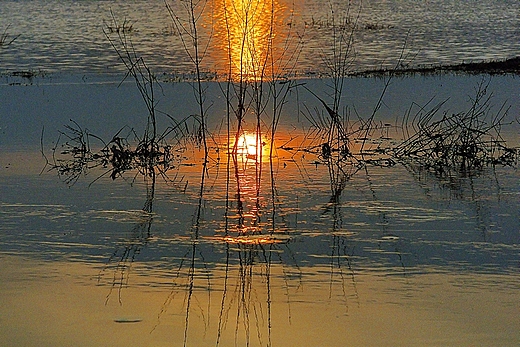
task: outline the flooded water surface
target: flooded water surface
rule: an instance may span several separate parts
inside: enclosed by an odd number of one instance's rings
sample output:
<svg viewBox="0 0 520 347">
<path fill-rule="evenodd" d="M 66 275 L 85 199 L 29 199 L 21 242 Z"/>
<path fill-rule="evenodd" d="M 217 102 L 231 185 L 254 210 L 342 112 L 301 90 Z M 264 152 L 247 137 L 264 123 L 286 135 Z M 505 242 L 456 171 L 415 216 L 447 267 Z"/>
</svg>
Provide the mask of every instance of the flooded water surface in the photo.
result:
<svg viewBox="0 0 520 347">
<path fill-rule="evenodd" d="M 157 183 L 153 215 L 139 209 L 147 199 L 145 185 L 138 183 L 101 181 L 87 189 L 79 183 L 69 189 L 50 176 L 2 175 L 2 224 L 2 335 L 13 345 L 33 344 L 37 337 L 38 345 L 126 345 L 130 343 L 162 345 L 258 345 L 313 344 L 330 346 L 345 345 L 484 345 L 497 343 L 513 346 L 518 340 L 518 173 L 503 171 L 461 181 L 455 188 L 428 177 L 419 178 L 402 168 L 368 168 L 352 177 L 339 197 L 332 198 L 327 167 L 298 159 L 276 169 L 272 185 L 267 171 L 260 187 L 254 185 L 254 167 L 248 165 L 237 180 L 226 181 L 226 172 L 209 171 L 200 220 L 194 224 L 198 208 L 198 170 L 187 170 L 178 186 Z M 241 185 L 242 202 L 236 196 L 236 185 Z M 228 184 L 233 187 L 226 198 Z"/>
<path fill-rule="evenodd" d="M 230 141 L 227 141 L 225 104 L 216 84 L 207 84 L 213 115 L 208 122 L 207 164 L 204 165 L 204 150 L 196 131 L 192 132 L 195 123 L 186 120 L 182 129 L 186 132 L 167 136 L 173 158 L 167 171 L 142 167 L 118 171 L 113 167 L 118 145 L 124 139 L 134 144 L 147 124 L 132 114 L 147 115 L 131 84 L 43 82 L 32 86 L 4 85 L 2 91 L 13 97 L 29 93 L 35 106 L 27 110 L 13 98 L 10 111 L 19 114 L 21 125 L 11 121 L 2 137 L 0 250 L 3 265 L 1 269 L 1 330 L 6 345 L 124 346 L 130 344 L 163 346 L 321 345 L 387 346 L 500 345 L 513 347 L 518 341 L 519 174 L 515 167 L 484 167 L 473 174 L 453 173 L 447 176 L 403 162 L 394 163 L 388 152 L 380 150 L 403 140 L 403 129 L 398 124 L 410 106 L 400 109 L 402 92 L 389 96 L 367 140 L 353 130 L 347 156 L 346 149 L 335 150 L 336 141 L 311 124 L 312 115 L 293 107 L 297 96 L 311 110 L 319 108 L 320 102 L 305 96 L 303 89 L 288 99 L 273 142 L 269 132 L 263 128 L 260 142 L 255 136 L 255 120 L 249 114 L 235 146 L 236 123 L 231 121 Z M 74 165 L 80 165 L 90 152 L 78 149 L 78 131 L 87 138 L 93 152 L 101 146 L 99 137 L 110 141 L 109 162 L 96 167 L 93 165 L 105 152 L 91 157 L 90 167 L 74 178 Z M 190 95 L 191 84 L 165 84 L 159 104 L 173 114 L 185 114 L 184 109 L 197 109 L 195 102 L 169 104 L 172 95 Z M 472 93 L 480 78 L 424 78 L 419 84 L 422 90 L 438 84 L 465 87 L 461 99 Z M 519 82 L 511 77 L 494 78 L 490 84 L 498 97 L 492 108 L 496 114 L 509 89 L 501 86 Z M 122 105 L 114 111 L 99 102 L 73 114 L 77 100 L 103 100 L 102 96 L 110 95 L 111 104 Z M 348 80 L 348 87 L 361 84 L 365 90 L 381 90 L 383 81 L 377 79 Z M 347 104 L 366 115 L 378 94 Z M 394 81 L 394 93 L 419 81 L 404 79 Z M 38 112 L 55 114 L 53 121 L 33 119 Z M 442 99 L 444 92 L 456 98 L 456 93 L 439 85 L 434 88 Z M 161 115 L 159 125 L 172 128 L 172 120 Z M 308 87 L 314 90 L 327 81 L 308 81 Z M 519 133 L 507 128 L 510 144 Z M 460 101 L 445 105 L 455 113 Z M 412 99 L 427 103 L 429 93 Z M 68 170 L 59 171 L 59 163 L 67 164 Z M 364 160 L 359 152 L 365 143 Z M 348 124 L 357 130 L 357 120 Z"/>
<path fill-rule="evenodd" d="M 205 71 L 221 73 L 229 71 L 225 63 L 228 43 L 235 58 L 240 51 L 249 55 L 241 58 L 250 61 L 253 46 L 257 61 L 262 55 L 261 50 L 275 48 L 285 59 L 298 57 L 297 63 L 284 65 L 285 73 L 322 74 L 327 71 L 327 56 L 343 31 L 353 44 L 350 62 L 354 71 L 384 67 L 391 68 L 397 65 L 404 50 L 406 58 L 402 62 L 405 66 L 455 64 L 464 62 L 511 58 L 520 55 L 519 22 L 520 4 L 515 0 L 457 1 L 453 0 L 419 1 L 350 1 L 324 2 L 315 0 L 260 2 L 218 0 L 209 2 L 196 14 L 200 27 L 202 66 Z M 2 0 L 0 8 L 0 32 L 6 30 L 12 37 L 20 35 L 8 50 L 2 49 L 2 69 L 15 70 L 42 70 L 48 72 L 93 72 L 121 71 L 121 67 L 103 31 L 111 36 L 118 31 L 125 33 L 136 49 L 158 73 L 186 74 L 194 70 L 185 50 L 185 43 L 190 43 L 189 36 L 183 37 L 166 9 L 164 1 L 51 1 L 44 0 L 14 1 Z M 171 2 L 174 17 L 185 18 L 187 5 L 183 2 Z M 249 34 L 247 41 L 240 42 L 241 33 Z M 250 17 L 247 24 L 238 24 L 246 15 Z M 178 22 L 189 27 L 189 19 Z M 357 28 L 351 37 L 353 27 Z"/>
<path fill-rule="evenodd" d="M 6 346 L 516 346 L 520 341 L 520 209 L 520 175 L 518 169 L 520 122 L 520 81 L 517 75 L 455 75 L 361 78 L 345 77 L 348 72 L 375 68 L 507 58 L 519 54 L 517 1 L 372 1 L 326 4 L 319 2 L 258 1 L 173 2 L 168 8 L 163 1 L 0 1 L 0 42 L 9 43 L 0 48 L 0 105 L 0 337 Z"/>
</svg>

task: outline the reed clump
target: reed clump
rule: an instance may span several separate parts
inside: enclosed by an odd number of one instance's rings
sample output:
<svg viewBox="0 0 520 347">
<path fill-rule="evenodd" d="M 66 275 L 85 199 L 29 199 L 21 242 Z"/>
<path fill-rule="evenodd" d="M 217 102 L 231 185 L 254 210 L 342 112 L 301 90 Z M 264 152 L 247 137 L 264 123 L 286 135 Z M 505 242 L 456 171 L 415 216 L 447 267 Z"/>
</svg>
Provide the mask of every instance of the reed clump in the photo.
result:
<svg viewBox="0 0 520 347">
<path fill-rule="evenodd" d="M 398 161 L 406 165 L 412 165 L 417 168 L 430 171 L 441 177 L 449 177 L 453 175 L 471 176 L 480 172 L 486 167 L 493 166 L 517 166 L 519 152 L 517 148 L 508 147 L 500 132 L 509 109 L 503 105 L 497 113 L 492 114 L 491 109 L 492 94 L 487 93 L 487 85 L 480 83 L 477 89 L 475 98 L 467 111 L 451 114 L 447 111 L 442 111 L 443 102 L 426 111 L 422 109 L 411 119 L 410 126 L 405 128 L 406 137 L 404 141 L 392 149 L 393 156 Z M 409 124 L 407 115 L 405 121 Z"/>
<path fill-rule="evenodd" d="M 105 171 L 98 178 L 108 175 L 113 180 L 123 176 L 126 172 L 135 171 L 139 174 L 147 176 L 158 173 L 165 176 L 167 171 L 179 166 L 182 159 L 182 146 L 174 146 L 162 136 L 153 140 L 145 137 L 139 137 L 136 131 L 132 128 L 124 127 L 115 134 L 110 141 L 106 142 L 100 137 L 90 132 L 87 128 L 83 128 L 74 120 L 60 132 L 55 145 L 52 149 L 52 159 L 47 163 L 51 171 L 56 171 L 66 184 L 73 184 L 82 176 L 87 175 L 92 169 L 101 169 Z"/>
<path fill-rule="evenodd" d="M 113 180 L 123 176 L 126 172 L 133 171 L 140 175 L 154 179 L 157 174 L 167 179 L 167 172 L 172 169 L 178 167 L 183 158 L 182 154 L 186 146 L 186 141 L 200 141 L 202 125 L 201 118 L 192 114 L 179 121 L 168 114 L 157 110 L 156 89 L 160 87 L 155 76 L 142 58 L 138 56 L 125 30 L 112 31 L 107 29 L 104 33 L 125 66 L 127 71 L 124 80 L 131 77 L 134 81 L 148 112 L 146 126 L 139 132 L 132 128 L 125 126 L 115 133 L 109 141 L 104 140 L 72 120 L 59 134 L 58 138 L 52 150 L 52 159 L 46 161 L 51 171 L 56 171 L 61 178 L 68 184 L 74 184 L 81 176 L 86 174 L 93 169 L 103 169 L 104 171 L 96 180 L 108 174 Z M 158 115 L 164 116 L 169 123 L 167 127 L 159 128 Z M 126 19 L 121 25 L 112 13 L 113 27 L 125 27 Z"/>
</svg>

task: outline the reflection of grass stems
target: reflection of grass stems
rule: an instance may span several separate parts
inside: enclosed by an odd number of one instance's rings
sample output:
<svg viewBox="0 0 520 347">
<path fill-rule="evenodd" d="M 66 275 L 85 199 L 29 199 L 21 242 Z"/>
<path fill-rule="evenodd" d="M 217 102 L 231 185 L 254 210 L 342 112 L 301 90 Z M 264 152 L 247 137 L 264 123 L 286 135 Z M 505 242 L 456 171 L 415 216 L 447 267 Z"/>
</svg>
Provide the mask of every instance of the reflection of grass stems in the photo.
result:
<svg viewBox="0 0 520 347">
<path fill-rule="evenodd" d="M 225 305 L 228 293 L 229 268 L 230 254 L 230 245 L 226 242 L 225 249 L 226 258 L 225 262 L 224 281 L 223 285 L 221 302 L 220 306 L 218 323 L 217 332 L 216 342 L 216 346 L 220 346 L 220 339 L 221 339 L 225 324 L 227 320 L 225 317 L 227 317 L 227 313 L 225 311 Z"/>
<path fill-rule="evenodd" d="M 357 285 L 354 271 L 352 267 L 351 259 L 354 248 L 351 249 L 349 254 L 349 248 L 347 244 L 348 238 L 336 233 L 341 229 L 341 210 L 339 206 L 335 206 L 334 209 L 334 225 L 331 231 L 332 237 L 330 249 L 331 249 L 330 258 L 330 268 L 329 299 L 332 299 L 334 288 L 334 284 L 336 283 L 335 276 L 339 276 L 339 280 L 341 289 L 341 293 L 345 306 L 346 313 L 348 313 L 349 308 L 348 297 L 346 289 L 346 282 L 344 266 L 342 263 L 345 261 L 348 269 L 356 298 L 358 299 Z"/>
<path fill-rule="evenodd" d="M 351 18 L 351 4 L 350 1 L 343 18 L 337 23 L 337 10 L 331 3 L 331 51 L 329 55 L 323 55 L 323 59 L 331 80 L 331 104 L 328 103 L 314 92 L 305 87 L 322 105 L 328 118 L 315 118 L 309 117 L 311 121 L 318 129 L 318 138 L 322 138 L 320 157 L 327 166 L 330 178 L 331 196 L 323 214 L 331 212 L 332 222 L 332 241 L 330 257 L 330 271 L 329 294 L 331 299 L 336 276 L 338 275 L 346 310 L 348 311 L 348 305 L 343 266 L 341 261 L 346 258 L 355 290 L 356 284 L 345 240 L 338 232 L 342 230 L 341 201 L 341 196 L 350 178 L 362 168 L 366 168 L 367 162 L 364 155 L 365 142 L 373 130 L 374 117 L 382 104 L 383 98 L 390 83 L 390 79 L 388 79 L 373 112 L 366 121 L 360 119 L 358 129 L 353 126 L 348 113 L 341 115 L 341 99 L 344 92 L 344 83 L 348 75 L 351 61 L 354 57 L 354 37 L 361 11 L 361 5 L 354 19 Z M 353 153 L 352 144 L 355 137 L 362 138 L 360 154 Z"/>
<path fill-rule="evenodd" d="M 227 35 L 229 74 L 225 92 L 228 110 L 228 146 L 231 158 L 227 164 L 233 164 L 237 189 L 236 192 L 239 232 L 246 231 L 242 236 L 247 238 L 252 231 L 242 227 L 244 220 L 241 185 L 237 151 L 238 140 L 244 131 L 243 127 L 246 115 L 253 113 L 256 153 L 254 157 L 254 168 L 255 183 L 254 188 L 255 204 L 254 208 L 255 214 L 252 218 L 253 232 L 262 232 L 259 226 L 260 194 L 262 174 L 262 150 L 264 118 L 271 116 L 271 144 L 269 157 L 271 165 L 271 182 L 273 201 L 273 211 L 275 211 L 275 191 L 273 161 L 276 128 L 287 96 L 292 87 L 292 83 L 285 81 L 278 86 L 281 76 L 276 71 L 276 66 L 288 51 L 282 51 L 282 58 L 276 58 L 274 47 L 275 5 L 274 1 L 262 2 L 246 1 L 239 5 L 231 7 L 224 1 L 224 15 Z M 253 296 L 255 289 L 253 285 L 255 269 L 255 260 L 258 251 L 263 251 L 265 266 L 267 331 L 267 345 L 271 346 L 271 263 L 272 251 L 264 249 L 262 245 L 245 245 L 239 243 L 237 254 L 239 260 L 238 281 L 233 299 L 226 305 L 229 294 L 227 289 L 229 265 L 229 253 L 227 254 L 225 284 L 220 310 L 217 343 L 219 345 L 223 329 L 228 319 L 232 303 L 236 304 L 235 329 L 235 343 L 238 344 L 239 334 L 243 334 L 247 345 L 252 337 L 252 318 L 255 318 L 258 341 L 263 345 L 260 322 L 262 309 L 255 304 Z M 255 32 L 256 16 L 267 11 L 270 15 L 268 33 L 265 41 L 253 42 L 250 33 Z M 238 15 L 241 20 L 240 50 L 238 58 L 232 56 L 231 17 Z M 227 187 L 225 232 L 228 236 L 229 229 L 227 217 L 229 206 L 230 173 L 228 175 Z M 231 147 L 231 119 L 235 120 L 234 143 Z M 267 52 L 262 56 L 254 47 L 258 44 L 262 45 L 261 52 Z M 268 115 L 267 108 L 269 103 L 273 104 L 272 114 Z M 297 57 L 297 49 L 288 54 L 292 58 Z M 238 66 L 238 74 L 233 75 L 233 66 Z M 275 217 L 273 213 L 273 233 L 275 230 Z"/>
<path fill-rule="evenodd" d="M 113 267 L 113 277 L 111 286 L 109 292 L 106 297 L 105 303 L 107 305 L 112 295 L 113 290 L 117 288 L 118 292 L 118 298 L 119 304 L 122 304 L 122 291 L 128 284 L 130 274 L 130 270 L 137 256 L 140 252 L 142 248 L 146 246 L 151 235 L 151 229 L 153 220 L 153 216 L 150 212 L 146 216 L 144 221 L 135 225 L 132 231 L 132 235 L 129 239 L 124 241 L 122 246 L 116 248 L 108 260 L 102 272 L 104 272 L 109 268 Z M 101 272 L 98 279 L 99 282 L 101 279 Z M 151 199 L 146 201 L 151 203 Z M 153 181 L 151 185 L 156 184 Z M 115 265 L 111 265 L 113 262 Z"/>
<path fill-rule="evenodd" d="M 228 110 L 228 145 L 230 155 L 227 163 L 233 165 L 237 190 L 235 196 L 237 201 L 238 225 L 239 232 L 244 231 L 243 237 L 249 237 L 251 232 L 262 232 L 259 222 L 260 201 L 263 155 L 262 149 L 264 118 L 268 117 L 267 106 L 269 102 L 273 102 L 273 110 L 270 136 L 271 140 L 270 159 L 272 159 L 275 133 L 285 97 L 290 89 L 291 83 L 284 83 L 281 89 L 285 92 L 277 91 L 278 76 L 275 71 L 274 44 L 274 1 L 262 2 L 245 1 L 242 7 L 228 7 L 224 2 L 224 14 L 227 36 L 229 73 L 225 91 Z M 226 268 L 219 318 L 219 323 L 216 344 L 220 345 L 222 334 L 228 320 L 232 307 L 236 307 L 234 336 L 236 345 L 240 344 L 239 339 L 244 337 L 246 345 L 250 345 L 255 329 L 259 344 L 270 346 L 272 325 L 271 318 L 271 272 L 272 252 L 261 245 L 238 244 L 237 254 L 239 265 L 234 293 L 228 290 L 230 251 L 227 245 Z M 237 144 L 244 131 L 243 127 L 245 118 L 249 113 L 253 114 L 256 152 L 254 159 L 254 175 L 255 181 L 253 194 L 255 198 L 254 214 L 251 222 L 253 229 L 243 228 L 245 214 L 242 200 L 241 173 L 239 169 Z M 270 13 L 269 32 L 265 41 L 253 43 L 264 45 L 261 52 L 268 52 L 263 56 L 252 49 L 250 33 L 255 31 L 255 18 L 262 11 Z M 233 75 L 234 57 L 231 56 L 231 18 L 237 14 L 231 11 L 240 11 L 241 24 L 241 47 L 238 65 L 238 75 Z M 255 287 L 256 258 L 262 253 L 261 267 L 265 265 L 264 276 L 266 295 L 266 307 L 256 304 Z M 228 165 L 225 232 L 228 236 L 229 230 L 227 215 L 229 207 L 230 169 Z M 262 333 L 262 317 L 266 317 L 266 332 Z M 268 11 L 258 6 L 271 6 Z M 274 193 L 274 177 L 272 172 L 272 185 Z M 231 120 L 237 122 L 232 126 Z M 266 72 L 270 70 L 271 76 Z M 266 247 L 272 248 L 273 244 Z M 235 132 L 231 133 L 232 127 Z"/>
<path fill-rule="evenodd" d="M 122 289 L 127 286 L 129 279 L 131 266 L 143 247 L 146 246 L 151 235 L 151 230 L 153 219 L 153 204 L 155 191 L 156 177 L 153 170 L 151 177 L 145 176 L 147 191 L 147 198 L 143 210 L 145 213 L 143 221 L 135 225 L 132 231 L 132 236 L 127 240 L 125 240 L 123 246 L 117 248 L 109 258 L 102 272 L 109 268 L 111 263 L 115 263 L 113 271 L 113 279 L 109 292 L 106 297 L 105 303 L 107 305 L 114 289 L 118 288 L 118 299 L 120 306 L 122 303 Z M 97 280 L 101 281 L 101 272 Z"/>
<path fill-rule="evenodd" d="M 182 41 L 185 51 L 195 68 L 195 79 L 194 88 L 196 100 L 199 108 L 201 123 L 201 131 L 200 135 L 204 153 L 204 158 L 201 173 L 200 188 L 198 192 L 198 201 L 193 223 L 191 235 L 192 239 L 190 264 L 188 274 L 188 285 L 186 293 L 185 302 L 184 346 L 187 346 L 190 318 L 190 313 L 195 281 L 196 262 L 196 253 L 198 249 L 198 240 L 199 236 L 203 202 L 206 171 L 208 160 L 208 150 L 206 136 L 207 129 L 206 125 L 205 98 L 205 89 L 202 84 L 201 68 L 201 64 L 211 39 L 209 37 L 204 48 L 201 44 L 201 39 L 199 36 L 199 25 L 198 20 L 204 12 L 208 4 L 206 0 L 197 1 L 193 0 L 183 2 L 186 17 L 178 16 L 170 5 L 165 1 L 166 6 L 171 19 Z M 208 312 L 211 300 L 210 288 L 208 288 Z"/>
</svg>

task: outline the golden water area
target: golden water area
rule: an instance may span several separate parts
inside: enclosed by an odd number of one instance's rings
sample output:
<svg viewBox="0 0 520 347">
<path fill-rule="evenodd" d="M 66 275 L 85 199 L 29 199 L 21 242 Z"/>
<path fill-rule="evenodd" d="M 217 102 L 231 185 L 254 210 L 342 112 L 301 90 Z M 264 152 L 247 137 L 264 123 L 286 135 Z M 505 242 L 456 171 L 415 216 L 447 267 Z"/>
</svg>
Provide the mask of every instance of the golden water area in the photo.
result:
<svg viewBox="0 0 520 347">
<path fill-rule="evenodd" d="M 270 76 L 277 71 L 272 69 L 278 64 L 277 60 L 281 53 L 276 41 L 282 39 L 281 24 L 286 15 L 288 9 L 278 1 L 236 0 L 220 0 L 215 4 L 214 25 L 216 45 L 221 51 L 221 62 L 227 62 L 228 68 L 235 79 L 243 76 L 247 79 L 258 80 L 266 76 Z"/>
<path fill-rule="evenodd" d="M 490 345 L 513 346 L 517 325 L 518 301 L 508 277 L 473 274 L 441 274 L 437 273 L 387 277 L 376 274 L 345 274 L 346 278 L 341 281 L 339 276 L 331 282 L 329 268 L 301 268 L 302 274 L 313 278 L 288 286 L 281 273 L 288 270 L 278 265 L 271 266 L 269 278 L 260 265 L 228 268 L 227 273 L 212 270 L 211 292 L 206 279 L 196 280 L 193 292 L 193 305 L 187 312 L 186 303 L 187 294 L 184 286 L 143 287 L 132 285 L 119 291 L 98 280 L 101 269 L 80 263 L 36 263 L 29 258 L 1 255 L 3 266 L 0 270 L 3 280 L 0 286 L 3 296 L 1 309 L 2 321 L 0 332 L 6 346 L 34 345 L 49 346 L 149 345 L 152 340 L 154 346 L 205 346 L 241 344 L 248 340 L 250 345 L 392 346 L 437 345 L 463 346 L 474 345 Z M 131 278 L 133 283 L 150 281 L 137 263 Z"/>
</svg>

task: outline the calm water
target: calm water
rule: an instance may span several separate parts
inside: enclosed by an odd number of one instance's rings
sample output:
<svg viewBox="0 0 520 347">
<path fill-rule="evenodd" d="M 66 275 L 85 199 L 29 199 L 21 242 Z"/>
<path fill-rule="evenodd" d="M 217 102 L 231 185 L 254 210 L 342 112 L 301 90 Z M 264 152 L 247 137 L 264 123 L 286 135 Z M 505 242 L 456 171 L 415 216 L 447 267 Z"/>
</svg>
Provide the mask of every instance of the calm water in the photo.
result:
<svg viewBox="0 0 520 347">
<path fill-rule="evenodd" d="M 337 31 L 347 21 L 356 24 L 349 61 L 353 70 L 395 66 L 404 52 L 403 65 L 444 64 L 508 58 L 520 55 L 520 4 L 516 0 L 454 1 L 352 1 L 349 10 L 344 1 L 331 5 L 315 0 L 295 1 L 281 0 L 275 3 L 275 47 L 291 60 L 286 72 L 319 74 L 327 72 L 326 57 L 330 52 L 335 34 L 338 39 L 341 33 Z M 42 70 L 48 72 L 103 72 L 122 69 L 117 57 L 102 31 L 115 30 L 111 10 L 121 29 L 125 26 L 129 38 L 138 52 L 144 56 L 147 63 L 157 72 L 184 74 L 193 70 L 176 29 L 162 0 L 144 1 L 14 1 L 2 0 L 0 8 L 0 32 L 9 26 L 7 31 L 11 36 L 20 35 L 9 49 L 2 49 L 0 57 L 2 70 Z M 225 65 L 227 40 L 223 40 L 224 32 L 223 0 L 207 7 L 199 20 L 202 45 L 207 55 L 202 62 L 203 68 L 211 72 L 227 71 Z M 184 19 L 186 13 L 180 2 L 172 4 L 175 14 Z M 258 21 L 271 17 L 268 10 L 256 9 Z M 346 35 L 349 39 L 351 30 L 347 25 Z M 291 55 L 302 50 L 298 57 Z M 267 35 L 259 31 L 256 35 Z"/>
<path fill-rule="evenodd" d="M 239 215 L 234 194 L 236 181 L 231 178 L 230 209 L 225 209 L 226 173 L 209 170 L 197 238 L 193 233 L 193 219 L 197 210 L 198 171 L 186 168 L 182 187 L 157 183 L 153 216 L 140 211 L 146 200 L 145 188 L 138 179 L 137 183 L 101 181 L 88 189 L 81 183 L 69 189 L 51 175 L 38 176 L 4 171 L 2 178 L 2 231 L 1 235 L 2 279 L 2 335 L 8 345 L 34 345 L 46 346 L 75 344 L 79 346 L 145 344 L 182 346 L 227 345 L 369 345 L 373 346 L 414 345 L 488 345 L 515 346 L 518 341 L 518 228 L 519 176 L 506 170 L 463 181 L 453 187 L 428 177 L 419 178 L 401 168 L 370 168 L 351 177 L 337 204 L 332 204 L 328 168 L 283 156 L 279 159 L 288 165 L 275 168 L 277 212 L 272 211 L 272 196 L 267 169 L 261 185 L 259 208 L 255 207 L 256 189 L 246 183 L 254 178 L 254 167 L 248 165 L 241 177 L 244 211 Z M 246 244 L 237 235 L 248 226 L 269 239 L 253 238 Z"/>
<path fill-rule="evenodd" d="M 330 79 L 302 79 L 272 84 L 280 94 L 265 94 L 256 99 L 255 78 L 229 85 L 235 93 L 226 97 L 226 83 L 203 83 L 209 157 L 205 168 L 195 118 L 178 128 L 175 123 L 200 112 L 191 83 L 163 81 L 154 98 L 159 132 L 174 128 L 167 137 L 175 165 L 164 176 L 145 176 L 131 169 L 113 181 L 101 167 L 92 167 L 69 186 L 44 161 L 69 157 L 61 152 L 75 146 L 73 131 L 79 126 L 91 135 L 88 145 L 98 148 L 118 135 L 135 145 L 144 131 L 148 111 L 133 81 L 121 82 L 124 72 L 102 30 L 112 24 L 110 12 L 133 28 L 126 33 L 154 71 L 183 74 L 193 70 L 162 1 L 0 1 L 0 31 L 9 22 L 9 33 L 22 35 L 10 46 L 0 51 L 0 68 L 12 71 L 42 69 L 52 74 L 30 78 L 6 75 L 0 76 L 0 336 L 6 346 L 516 346 L 520 341 L 520 252 L 520 176 L 517 163 L 511 167 L 487 168 L 472 175 L 439 176 L 404 164 L 383 165 L 390 156 L 380 150 L 400 143 L 416 118 L 440 104 L 437 117 L 471 111 L 479 85 L 486 85 L 490 102 L 484 109 L 485 121 L 504 115 L 501 135 L 509 146 L 520 146 L 520 79 L 516 76 L 439 76 L 390 79 L 362 78 L 346 79 L 338 110 L 349 133 L 349 149 L 357 159 L 346 160 L 339 148 L 328 158 L 322 144 L 328 140 L 329 115 L 320 99 L 331 106 L 333 88 Z M 350 62 L 353 69 L 395 65 L 405 41 L 411 64 L 434 64 L 518 56 L 519 4 L 515 1 L 365 1 L 362 8 L 353 0 L 349 18 L 359 18 Z M 275 39 L 272 52 L 290 71 L 319 74 L 328 72 L 323 63 L 331 54 L 332 15 L 323 3 L 310 1 L 293 5 L 279 1 L 276 12 L 279 37 L 302 37 L 303 47 L 292 41 L 284 51 Z M 228 68 L 234 74 L 255 75 L 258 64 L 269 54 L 256 46 L 267 36 L 261 20 L 270 16 L 260 7 L 251 16 L 259 25 L 237 53 L 234 39 L 222 40 L 222 11 L 201 19 L 203 41 L 209 38 L 207 28 L 214 28 L 202 67 L 213 72 Z M 261 105 L 262 161 L 258 161 L 254 138 L 238 145 L 237 156 L 228 156 L 227 135 L 237 130 L 236 115 L 243 115 L 243 132 L 256 132 L 255 99 Z M 279 121 L 272 139 L 273 95 L 277 95 Z M 370 132 L 362 131 L 382 95 Z M 246 104 L 238 101 L 240 86 L 244 87 Z M 243 29 L 239 20 L 228 28 Z M 373 150 L 360 157 L 360 147 Z M 300 52 L 297 60 L 284 52 Z M 227 12 L 229 23 L 238 18 Z"/>
<path fill-rule="evenodd" d="M 475 176 L 444 179 L 400 165 L 385 167 L 370 165 L 360 169 L 325 161 L 308 143 L 313 132 L 303 110 L 319 110 L 321 104 L 301 90 L 288 97 L 278 131 L 272 165 L 265 159 L 260 175 L 255 160 L 243 155 L 230 162 L 219 138 L 225 137 L 225 103 L 217 83 L 206 85 L 212 112 L 208 126 L 214 136 L 209 142 L 210 157 L 200 198 L 202 170 L 200 147 L 174 142 L 181 164 L 168 172 L 171 182 L 157 176 L 150 205 L 152 182 L 133 171 L 114 181 L 95 168 L 70 187 L 44 167 L 45 162 L 40 153 L 40 138 L 43 130 L 43 150 L 50 159 L 53 147 L 70 118 L 106 140 L 126 124 L 141 132 L 146 111 L 132 83 L 74 81 L 42 77 L 29 85 L 2 84 L 1 91 L 9 100 L 2 113 L 16 116 L 2 119 L 0 186 L 0 257 L 4 265 L 0 268 L 0 332 L 6 345 L 66 346 L 129 345 L 184 346 L 271 346 L 291 345 L 420 346 L 517 345 L 519 340 L 519 226 L 520 178 L 517 168 L 488 169 Z M 425 105 L 435 91 L 440 102 L 447 94 L 453 98 L 445 106 L 454 113 L 464 109 L 481 77 L 449 76 L 395 80 L 377 119 L 380 123 L 398 124 L 413 101 Z M 360 114 L 369 114 L 383 87 L 382 79 L 350 79 L 346 89 L 365 92 L 345 97 L 345 102 Z M 189 98 L 180 103 L 178 95 L 192 95 L 189 83 L 165 83 L 158 101 L 161 110 L 180 116 L 196 112 L 197 104 Z M 519 81 L 513 75 L 490 79 L 490 87 L 497 95 L 494 110 L 504 101 L 514 99 Z M 400 140 L 400 128 L 382 128 L 372 134 L 373 145 Z M 306 81 L 311 90 L 327 90 L 327 80 Z M 517 145 L 518 129 L 503 131 Z M 518 113 L 518 104 L 512 104 L 512 120 Z M 170 121 L 161 115 L 159 124 L 166 127 Z M 248 117 L 245 125 L 249 130 L 254 123 Z"/>
</svg>

